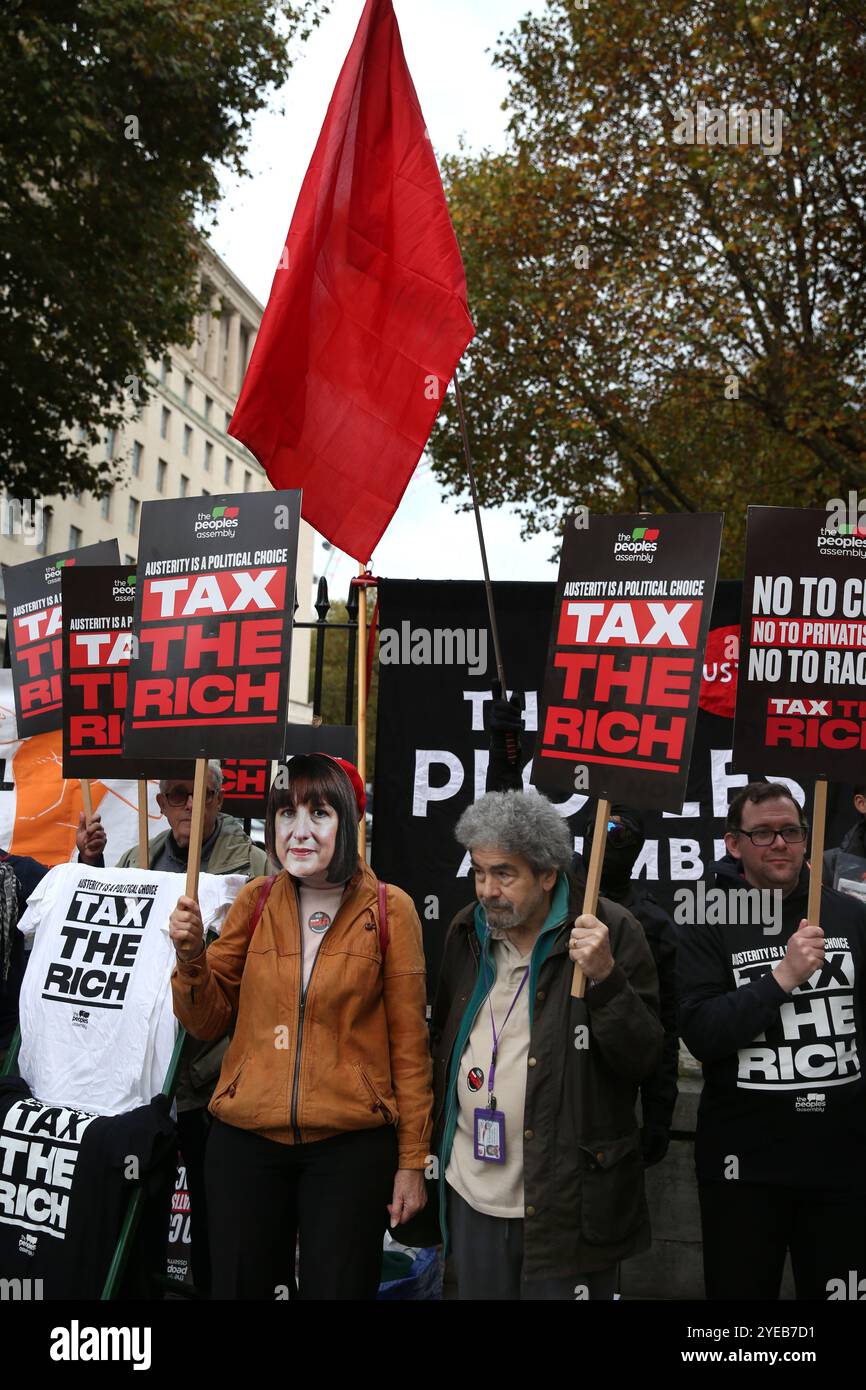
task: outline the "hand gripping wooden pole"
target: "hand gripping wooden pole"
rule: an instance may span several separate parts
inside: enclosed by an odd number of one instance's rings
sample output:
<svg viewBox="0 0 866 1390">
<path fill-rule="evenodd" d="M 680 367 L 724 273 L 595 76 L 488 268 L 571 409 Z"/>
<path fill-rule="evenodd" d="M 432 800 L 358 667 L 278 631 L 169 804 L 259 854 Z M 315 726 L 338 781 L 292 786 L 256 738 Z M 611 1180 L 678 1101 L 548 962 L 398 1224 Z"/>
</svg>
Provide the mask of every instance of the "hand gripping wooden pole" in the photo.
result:
<svg viewBox="0 0 866 1390">
<path fill-rule="evenodd" d="M 197 896 L 201 859 L 207 765 L 207 758 L 197 758 L 195 764 L 193 803 L 188 854 L 188 863 L 186 885 L 186 896 L 197 900 Z"/>
<path fill-rule="evenodd" d="M 815 782 L 811 839 L 810 873 L 807 914 L 808 925 L 820 926 L 820 907 L 823 867 L 826 812 L 827 780 L 820 777 Z"/>
<path fill-rule="evenodd" d="M 149 869 L 149 845 L 147 799 L 147 783 L 146 779 L 139 779 L 138 784 L 138 825 L 139 829 L 138 868 Z"/>
<path fill-rule="evenodd" d="M 595 820 L 591 853 L 587 873 L 587 877 L 582 910 L 583 914 L 595 914 L 599 896 L 604 854 L 607 841 L 607 823 L 609 818 L 611 801 L 603 798 L 598 802 Z M 571 994 L 573 998 L 584 998 L 586 978 L 579 965 L 575 962 L 572 981 Z"/>
</svg>

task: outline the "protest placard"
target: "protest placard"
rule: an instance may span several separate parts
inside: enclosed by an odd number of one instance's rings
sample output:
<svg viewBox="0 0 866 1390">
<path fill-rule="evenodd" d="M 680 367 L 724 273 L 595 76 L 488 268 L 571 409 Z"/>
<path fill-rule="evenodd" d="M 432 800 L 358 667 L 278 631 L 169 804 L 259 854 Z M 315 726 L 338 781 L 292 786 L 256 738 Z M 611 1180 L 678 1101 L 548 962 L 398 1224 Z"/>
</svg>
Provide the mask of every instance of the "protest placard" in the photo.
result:
<svg viewBox="0 0 866 1390">
<path fill-rule="evenodd" d="M 10 653 L 18 731 L 23 738 L 62 727 L 62 697 L 61 576 L 67 569 L 93 565 L 116 565 L 120 559 L 116 540 L 109 540 L 13 566 L 3 566 Z"/>
</svg>

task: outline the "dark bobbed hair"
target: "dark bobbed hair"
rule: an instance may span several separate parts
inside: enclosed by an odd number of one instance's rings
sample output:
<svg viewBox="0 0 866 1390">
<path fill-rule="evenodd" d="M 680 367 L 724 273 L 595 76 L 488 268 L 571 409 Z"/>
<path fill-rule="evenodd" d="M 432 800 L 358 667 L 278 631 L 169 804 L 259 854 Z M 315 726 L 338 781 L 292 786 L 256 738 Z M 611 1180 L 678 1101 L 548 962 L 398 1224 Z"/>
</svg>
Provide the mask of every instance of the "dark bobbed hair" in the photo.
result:
<svg viewBox="0 0 866 1390">
<path fill-rule="evenodd" d="M 786 799 L 796 807 L 800 825 L 808 831 L 809 825 L 803 809 L 788 786 L 777 782 L 758 781 L 750 783 L 739 791 L 729 805 L 726 823 L 726 833 L 737 833 L 742 827 L 742 811 L 747 803 L 759 804 L 772 799 Z"/>
<path fill-rule="evenodd" d="M 320 754 L 294 756 L 287 765 L 281 765 L 269 796 L 265 821 L 266 848 L 272 861 L 278 864 L 275 847 L 275 821 L 277 813 L 286 806 L 308 805 L 314 809 L 326 803 L 337 813 L 338 823 L 334 852 L 327 874 L 328 882 L 344 883 L 355 873 L 358 863 L 358 806 L 350 779 L 340 766 L 327 756 Z"/>
</svg>

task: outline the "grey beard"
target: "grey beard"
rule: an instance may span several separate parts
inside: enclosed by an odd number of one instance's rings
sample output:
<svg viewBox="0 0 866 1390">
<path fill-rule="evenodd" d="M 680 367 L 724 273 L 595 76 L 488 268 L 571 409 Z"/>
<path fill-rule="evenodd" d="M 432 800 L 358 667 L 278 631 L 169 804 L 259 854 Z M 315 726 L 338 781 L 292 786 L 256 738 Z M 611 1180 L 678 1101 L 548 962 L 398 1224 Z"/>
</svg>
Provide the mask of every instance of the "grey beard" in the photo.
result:
<svg viewBox="0 0 866 1390">
<path fill-rule="evenodd" d="M 494 940 L 498 940 L 507 939 L 510 934 L 517 928 L 524 924 L 522 916 L 519 920 L 513 920 L 507 925 L 495 925 L 492 921 L 489 914 L 485 910 L 485 919 L 489 935 Z"/>
</svg>

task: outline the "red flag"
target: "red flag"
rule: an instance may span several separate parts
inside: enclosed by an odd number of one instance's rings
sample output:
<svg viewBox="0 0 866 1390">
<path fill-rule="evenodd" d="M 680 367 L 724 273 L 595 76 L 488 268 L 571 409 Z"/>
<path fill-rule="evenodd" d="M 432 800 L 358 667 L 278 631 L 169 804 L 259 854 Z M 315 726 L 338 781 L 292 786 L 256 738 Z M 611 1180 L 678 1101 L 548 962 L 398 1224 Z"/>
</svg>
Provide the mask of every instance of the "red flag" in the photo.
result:
<svg viewBox="0 0 866 1390">
<path fill-rule="evenodd" d="M 433 151 L 406 61 L 391 0 L 368 0 L 354 40 L 342 70 L 298 202 L 229 432 L 261 461 L 274 488 L 303 488 L 303 517 L 336 546 L 366 564 L 397 507 L 424 448 L 452 373 L 475 331 L 468 313 L 465 275 Z"/>
</svg>

